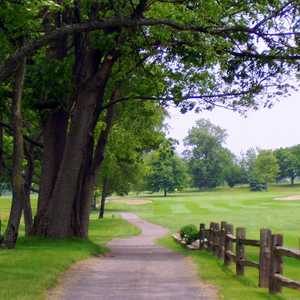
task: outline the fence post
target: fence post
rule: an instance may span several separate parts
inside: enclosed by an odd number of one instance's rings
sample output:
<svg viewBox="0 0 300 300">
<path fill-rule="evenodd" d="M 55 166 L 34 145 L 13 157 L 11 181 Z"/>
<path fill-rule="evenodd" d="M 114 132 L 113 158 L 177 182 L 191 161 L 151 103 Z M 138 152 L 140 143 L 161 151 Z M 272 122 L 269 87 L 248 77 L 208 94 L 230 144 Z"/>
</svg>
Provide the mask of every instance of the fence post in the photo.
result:
<svg viewBox="0 0 300 300">
<path fill-rule="evenodd" d="M 219 223 L 215 223 L 214 226 L 214 255 L 217 256 L 218 256 L 219 248 L 219 241 L 220 227 Z"/>
<path fill-rule="evenodd" d="M 282 289 L 281 282 L 273 275 L 278 274 L 282 274 L 283 272 L 283 265 L 282 267 L 283 261 L 281 255 L 278 255 L 275 250 L 277 246 L 282 246 L 283 244 L 283 236 L 279 234 L 275 234 L 277 235 L 272 235 L 272 242 L 271 261 L 269 285 L 269 292 L 272 294 L 280 293 Z"/>
<path fill-rule="evenodd" d="M 222 259 L 224 259 L 224 253 L 225 237 L 225 229 L 226 223 L 227 222 L 223 221 L 222 220 L 219 234 L 219 242 L 218 257 Z"/>
<path fill-rule="evenodd" d="M 232 240 L 227 237 L 227 234 L 233 234 L 233 225 L 231 224 L 226 224 L 225 229 L 225 240 L 224 257 L 224 262 L 225 266 L 229 266 L 231 264 L 232 260 L 231 255 L 230 257 L 227 253 L 227 251 L 233 251 L 233 245 Z"/>
<path fill-rule="evenodd" d="M 244 239 L 246 235 L 246 231 L 245 228 L 237 228 L 236 231 L 236 273 L 239 277 L 240 276 L 244 275 L 244 266 L 242 261 L 245 259 L 245 248 L 244 244 L 240 241 L 240 239 Z"/>
<path fill-rule="evenodd" d="M 270 268 L 271 258 L 271 250 L 272 244 L 271 246 L 272 239 L 272 235 L 271 230 L 267 229 L 261 229 L 260 232 L 260 249 L 259 270 L 259 287 L 261 287 L 265 288 L 269 287 Z"/>
<path fill-rule="evenodd" d="M 208 240 L 208 245 L 207 247 L 208 251 L 212 251 L 213 247 L 213 229 L 214 225 L 213 222 L 211 222 L 209 227 Z"/>
<path fill-rule="evenodd" d="M 203 249 L 205 244 L 205 224 L 201 223 L 200 225 L 199 232 L 199 249 Z"/>
</svg>

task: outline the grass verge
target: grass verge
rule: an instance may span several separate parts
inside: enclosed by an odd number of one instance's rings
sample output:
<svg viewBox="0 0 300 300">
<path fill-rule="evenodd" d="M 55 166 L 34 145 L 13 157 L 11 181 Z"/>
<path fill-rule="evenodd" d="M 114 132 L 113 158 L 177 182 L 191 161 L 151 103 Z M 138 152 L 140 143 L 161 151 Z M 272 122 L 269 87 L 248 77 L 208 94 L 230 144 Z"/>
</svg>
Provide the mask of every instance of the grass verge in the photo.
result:
<svg viewBox="0 0 300 300">
<path fill-rule="evenodd" d="M 236 227 L 246 227 L 248 238 L 259 239 L 259 228 L 269 228 L 275 233 L 280 233 L 284 235 L 284 244 L 290 248 L 299 248 L 300 235 L 299 231 L 300 225 L 300 201 L 277 201 L 273 199 L 290 195 L 300 195 L 300 185 L 295 185 L 294 187 L 284 186 L 272 186 L 268 192 L 250 192 L 248 188 L 237 188 L 233 189 L 225 188 L 212 191 L 181 193 L 172 194 L 165 198 L 160 195 L 147 196 L 143 199 L 151 200 L 152 203 L 139 206 L 129 205 L 111 201 L 109 208 L 115 210 L 130 211 L 151 222 L 156 223 L 168 228 L 173 232 L 177 231 L 182 225 L 191 224 L 199 225 L 199 223 L 219 222 L 223 220 L 232 223 Z M 237 278 L 234 267 L 225 269 L 222 262 L 205 251 L 187 251 L 170 239 L 163 239 L 160 243 L 185 255 L 191 256 L 195 262 L 203 279 L 210 283 L 215 284 L 219 289 L 221 299 L 228 300 L 300 300 L 300 292 L 284 288 L 281 296 L 271 296 L 266 289 L 257 288 L 258 280 L 258 272 L 254 269 L 246 268 L 245 277 Z M 286 258 L 284 262 L 284 275 L 295 280 L 300 280 L 300 261 Z M 258 249 L 251 247 L 246 247 L 247 258 L 254 261 L 258 261 Z"/>
<path fill-rule="evenodd" d="M 37 238 L 28 238 L 21 237 L 18 242 L 15 250 L 0 250 L 0 299 L 6 300 L 21 300 L 44 299 L 46 295 L 47 290 L 55 285 L 60 274 L 70 267 L 73 263 L 87 258 L 93 255 L 101 254 L 107 251 L 105 244 L 112 239 L 120 237 L 124 237 L 138 234 L 140 230 L 118 217 L 110 216 L 100 221 L 96 218 L 96 214 L 92 214 L 90 225 L 90 236 L 89 240 L 70 239 L 66 240 L 53 240 Z"/>
</svg>

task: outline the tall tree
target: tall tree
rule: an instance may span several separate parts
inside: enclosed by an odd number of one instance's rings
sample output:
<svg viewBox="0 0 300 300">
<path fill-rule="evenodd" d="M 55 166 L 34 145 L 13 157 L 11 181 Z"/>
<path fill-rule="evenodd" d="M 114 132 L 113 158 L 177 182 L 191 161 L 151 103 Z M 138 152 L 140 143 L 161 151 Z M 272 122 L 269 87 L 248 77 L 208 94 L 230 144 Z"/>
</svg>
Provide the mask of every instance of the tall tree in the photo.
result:
<svg viewBox="0 0 300 300">
<path fill-rule="evenodd" d="M 261 150 L 258 154 L 254 164 L 253 172 L 252 177 L 255 181 L 259 183 L 266 184 L 274 182 L 279 172 L 279 168 L 278 163 L 276 157 L 272 151 L 270 150 Z"/>
<path fill-rule="evenodd" d="M 183 161 L 180 157 L 176 155 L 174 145 L 175 141 L 171 139 L 165 139 L 161 144 L 158 150 L 148 154 L 146 158 L 146 165 L 148 168 L 145 178 L 145 188 L 153 192 L 158 192 L 161 190 L 163 191 L 165 198 L 168 192 L 172 192 L 177 189 L 182 189 L 185 187 L 187 179 L 187 174 L 185 165 Z"/>
<path fill-rule="evenodd" d="M 281 149 L 276 149 L 274 152 L 275 156 L 276 156 L 279 167 L 279 171 L 278 178 L 281 179 L 289 177 L 292 185 L 294 184 L 295 177 L 296 177 L 298 172 L 299 166 L 299 159 L 297 159 L 297 156 L 293 154 L 290 148 L 279 148 Z"/>
<path fill-rule="evenodd" d="M 23 208 L 25 203 L 25 197 L 26 199 L 25 191 L 23 175 L 22 176 L 23 169 L 22 162 L 23 164 L 24 155 L 22 127 L 23 120 L 21 106 L 22 108 L 22 99 L 24 80 L 25 76 L 26 62 L 25 58 L 19 66 L 16 73 L 13 101 L 12 104 L 12 114 L 13 136 L 13 155 L 12 178 L 13 197 L 12 202 L 8 223 L 4 239 L 4 243 L 8 248 L 12 248 L 15 244 L 18 236 L 19 226 Z"/>
<path fill-rule="evenodd" d="M 231 154 L 228 150 L 224 148 L 222 144 L 224 143 L 227 135 L 225 130 L 205 119 L 201 119 L 197 121 L 195 126 L 189 131 L 188 135 L 185 139 L 184 142 L 187 149 L 185 153 L 189 166 L 194 186 L 200 188 L 212 188 L 224 182 L 226 171 L 225 173 L 226 167 L 232 162 Z"/>
</svg>

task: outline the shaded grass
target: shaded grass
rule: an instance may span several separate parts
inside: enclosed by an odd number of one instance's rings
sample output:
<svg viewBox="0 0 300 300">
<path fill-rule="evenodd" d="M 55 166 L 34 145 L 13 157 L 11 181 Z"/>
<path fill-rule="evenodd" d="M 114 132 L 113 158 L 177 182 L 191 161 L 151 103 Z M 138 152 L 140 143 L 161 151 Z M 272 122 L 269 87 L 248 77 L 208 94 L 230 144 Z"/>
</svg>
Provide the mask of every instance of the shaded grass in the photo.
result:
<svg viewBox="0 0 300 300">
<path fill-rule="evenodd" d="M 20 299 L 24 300 L 41 299 L 45 298 L 47 289 L 55 285 L 60 274 L 66 270 L 71 264 L 77 261 L 85 259 L 93 255 L 106 253 L 107 249 L 104 245 L 113 238 L 135 235 L 139 233 L 138 229 L 118 217 L 113 216 L 109 216 L 102 220 L 98 220 L 95 212 L 91 216 L 89 240 L 70 239 L 66 240 L 56 240 L 37 238 L 28 238 L 20 237 L 15 250 L 0 250 L 0 299 Z M 2 216 L 6 217 L 10 205 L 8 200 L 1 199 L 0 204 Z"/>
<path fill-rule="evenodd" d="M 300 193 L 300 185 L 292 187 L 280 185 L 271 187 L 268 192 L 252 192 L 246 187 L 231 189 L 223 188 L 212 191 L 198 192 L 178 193 L 165 198 L 156 194 L 153 198 L 147 194 L 147 199 L 153 203 L 137 207 L 112 202 L 108 208 L 134 212 L 151 222 L 159 224 L 168 228 L 173 232 L 177 231 L 182 225 L 204 223 L 226 221 L 238 226 L 247 227 L 247 237 L 258 239 L 260 228 L 269 228 L 275 233 L 282 233 L 284 237 L 284 244 L 293 248 L 299 248 L 300 232 L 300 201 L 276 201 L 272 198 Z M 225 268 L 221 261 L 204 251 L 189 252 L 185 250 L 170 239 L 163 239 L 161 243 L 186 255 L 191 255 L 198 267 L 202 278 L 218 286 L 223 300 L 261 300 L 266 299 L 279 300 L 295 300 L 300 299 L 300 293 L 289 289 L 283 289 L 283 293 L 279 296 L 270 296 L 266 289 L 257 289 L 258 273 L 255 269 L 246 268 L 246 276 L 240 278 L 236 277 L 234 268 Z M 300 280 L 300 262 L 293 259 L 284 259 L 284 275 L 296 280 Z M 251 247 L 247 247 L 246 252 L 247 258 L 258 262 L 258 249 Z"/>
</svg>

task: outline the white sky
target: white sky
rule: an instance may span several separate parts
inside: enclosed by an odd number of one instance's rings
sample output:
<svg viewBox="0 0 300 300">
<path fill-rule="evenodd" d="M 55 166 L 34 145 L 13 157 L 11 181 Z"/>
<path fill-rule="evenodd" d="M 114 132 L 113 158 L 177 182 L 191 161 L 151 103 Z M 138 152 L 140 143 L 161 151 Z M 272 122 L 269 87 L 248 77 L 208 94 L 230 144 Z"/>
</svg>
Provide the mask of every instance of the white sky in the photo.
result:
<svg viewBox="0 0 300 300">
<path fill-rule="evenodd" d="M 184 148 L 182 142 L 183 138 L 187 135 L 190 128 L 195 125 L 196 120 L 202 118 L 208 119 L 215 124 L 227 130 L 228 136 L 226 145 L 231 151 L 237 155 L 251 147 L 257 147 L 263 149 L 274 149 L 280 147 L 285 147 L 300 144 L 300 96 L 299 92 L 295 92 L 292 96 L 283 99 L 271 109 L 262 109 L 258 111 L 252 111 L 247 113 L 247 118 L 239 115 L 238 113 L 218 108 L 211 112 L 199 112 L 201 113 L 189 112 L 183 115 L 176 108 L 169 108 L 170 119 L 166 120 L 169 127 L 169 136 L 179 140 L 180 144 L 177 148 L 178 153 L 182 152 Z"/>
</svg>

